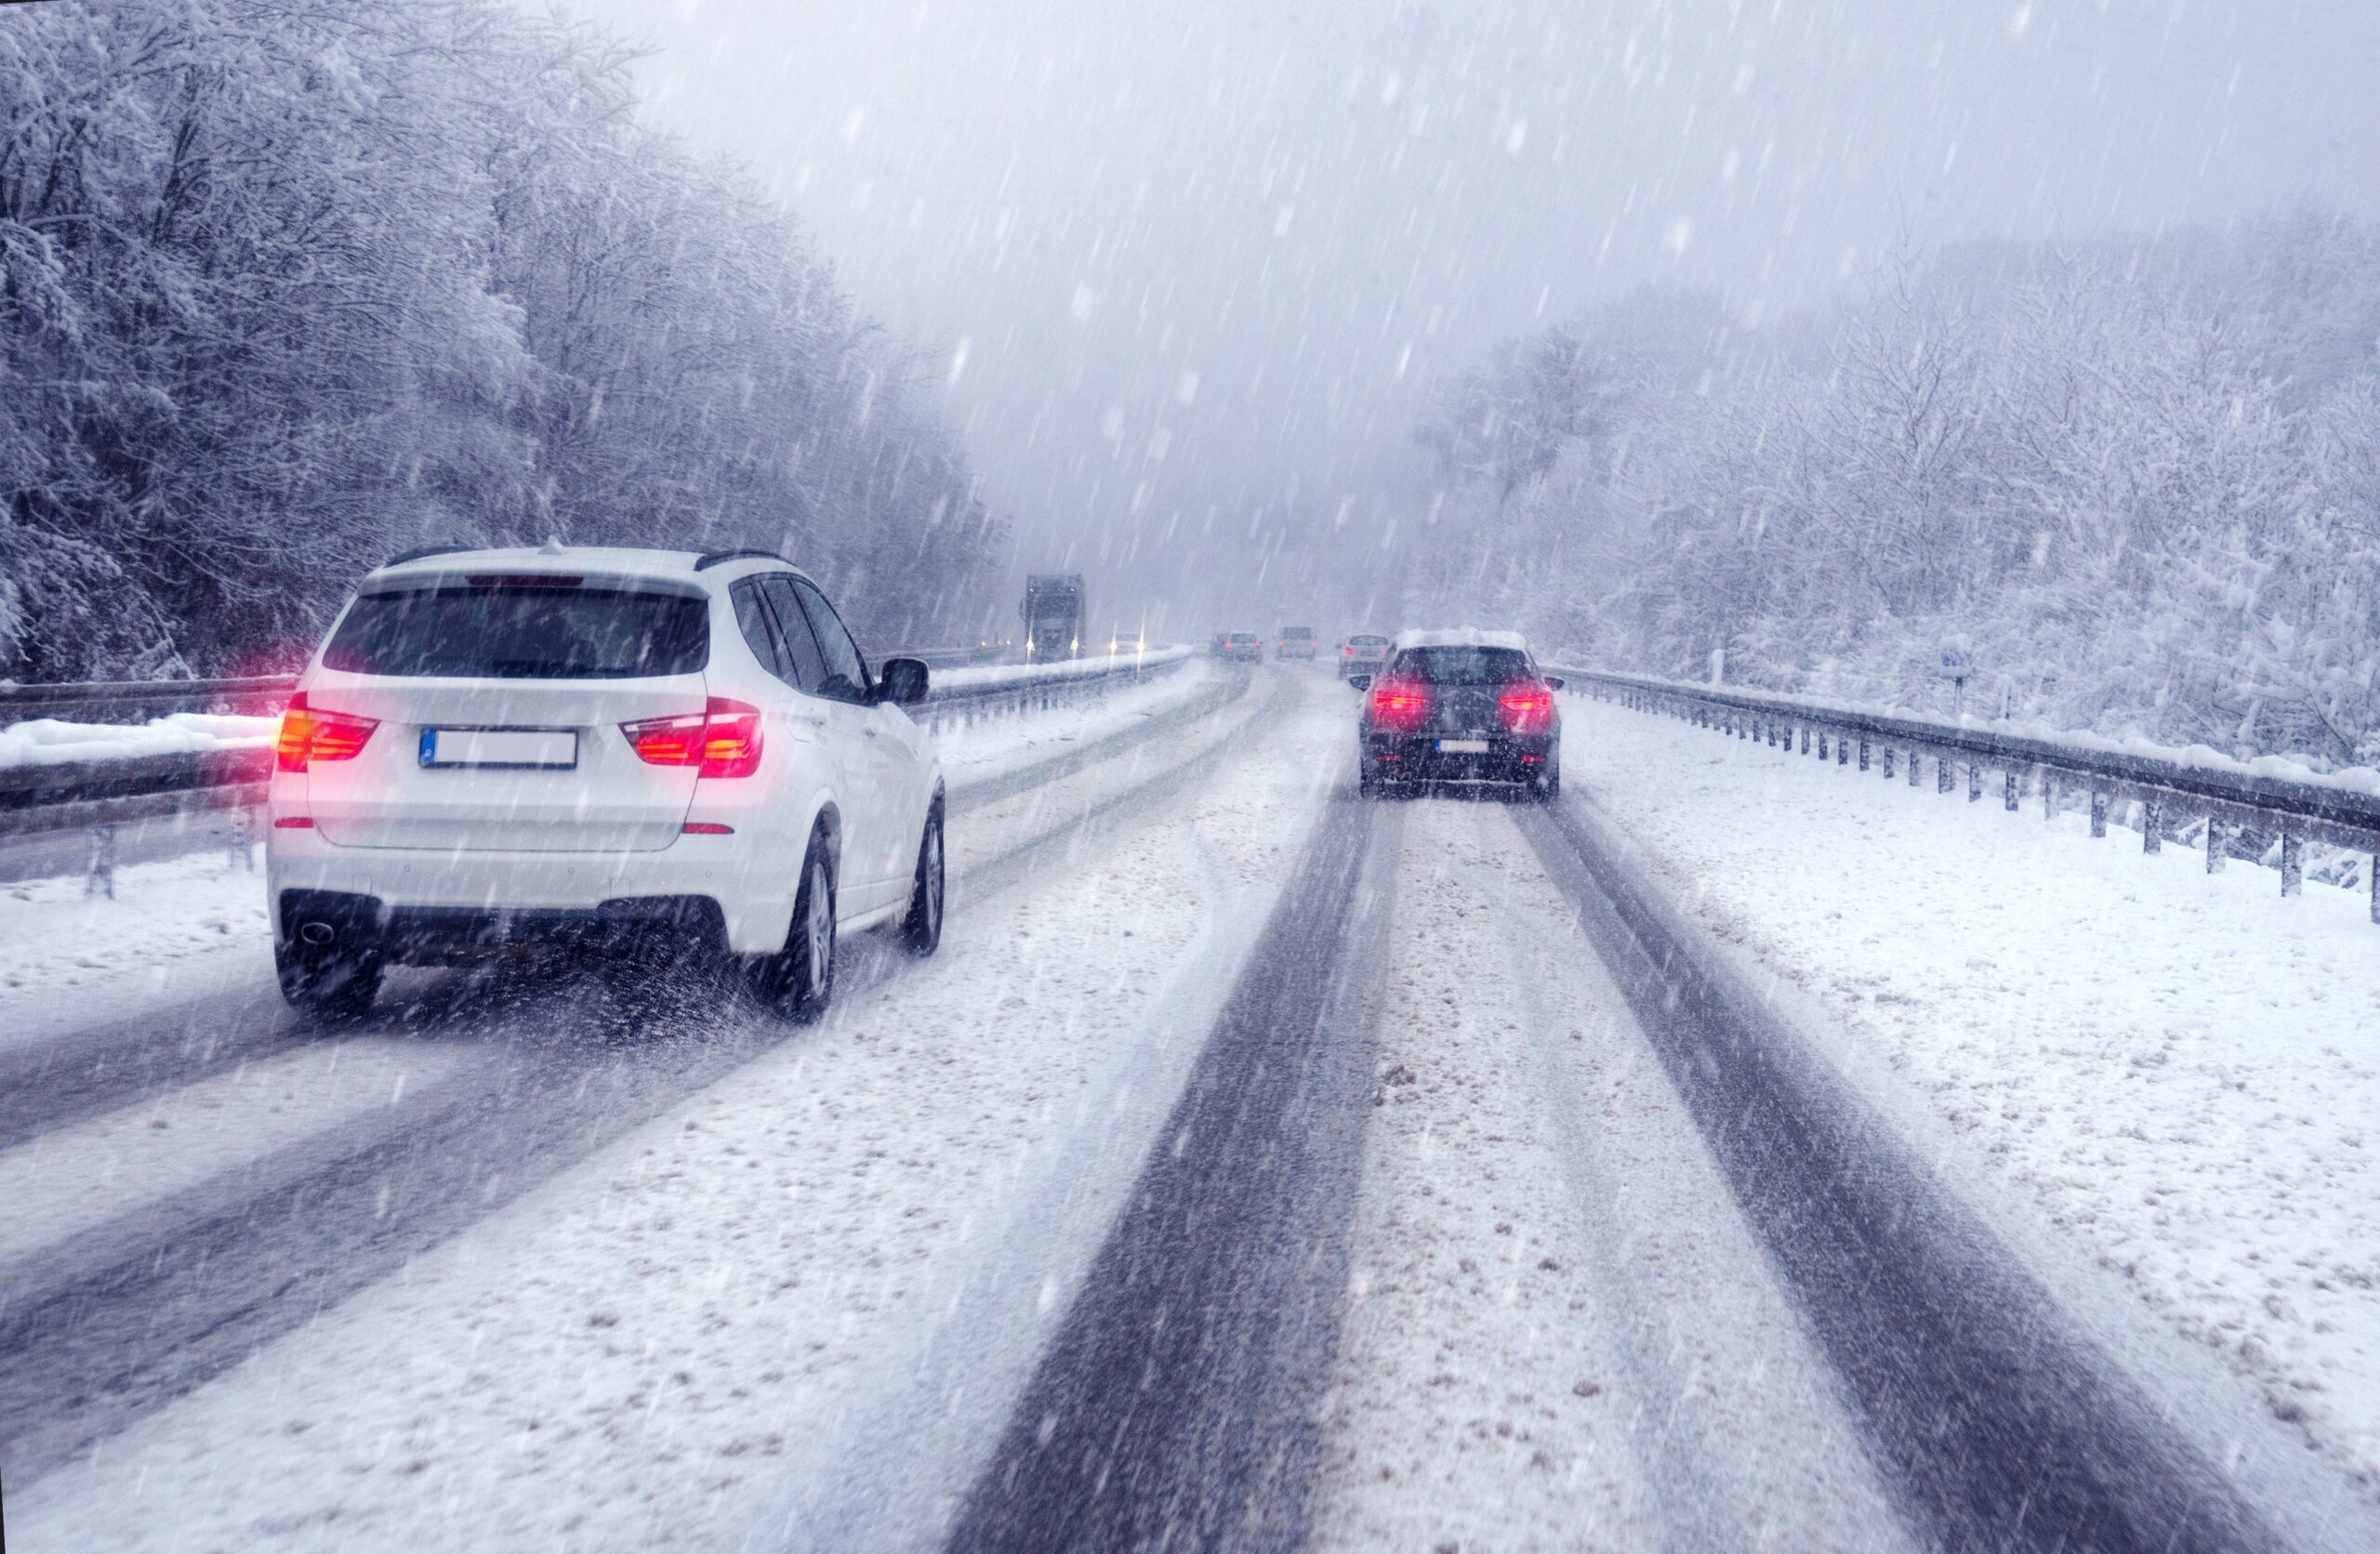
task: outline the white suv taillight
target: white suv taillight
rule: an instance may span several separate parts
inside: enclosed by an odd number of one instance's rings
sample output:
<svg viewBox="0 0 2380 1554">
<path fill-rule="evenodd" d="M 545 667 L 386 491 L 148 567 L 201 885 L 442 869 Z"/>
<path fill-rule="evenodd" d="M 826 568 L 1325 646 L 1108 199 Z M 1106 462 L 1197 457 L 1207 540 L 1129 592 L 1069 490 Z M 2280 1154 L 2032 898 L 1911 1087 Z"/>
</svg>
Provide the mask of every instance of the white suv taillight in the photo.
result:
<svg viewBox="0 0 2380 1554">
<path fill-rule="evenodd" d="M 310 706 L 306 691 L 293 694 L 281 722 L 276 747 L 277 770 L 286 772 L 306 772 L 311 762 L 348 760 L 359 755 L 378 725 L 378 720 Z"/>
<path fill-rule="evenodd" d="M 760 709 L 727 698 L 710 697 L 705 711 L 624 723 L 619 726 L 641 760 L 661 766 L 696 766 L 702 778 L 738 778 L 752 775 L 759 768 L 762 744 Z"/>
</svg>

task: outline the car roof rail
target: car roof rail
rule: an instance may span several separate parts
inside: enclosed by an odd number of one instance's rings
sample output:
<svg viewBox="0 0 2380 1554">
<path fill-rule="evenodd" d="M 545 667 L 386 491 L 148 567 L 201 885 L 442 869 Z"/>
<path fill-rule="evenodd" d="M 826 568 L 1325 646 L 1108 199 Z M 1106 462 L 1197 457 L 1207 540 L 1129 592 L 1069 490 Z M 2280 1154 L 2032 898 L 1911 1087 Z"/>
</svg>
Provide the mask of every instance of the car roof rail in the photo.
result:
<svg viewBox="0 0 2380 1554">
<path fill-rule="evenodd" d="M 481 548 L 477 546 L 459 543 L 449 543 L 409 549 L 390 558 L 383 563 L 383 567 L 396 566 L 441 555 L 460 553 Z"/>
<path fill-rule="evenodd" d="M 748 559 L 775 560 L 789 567 L 793 564 L 774 551 L 757 548 L 735 548 L 702 554 L 694 564 L 694 571 L 700 572 L 733 560 Z"/>
</svg>

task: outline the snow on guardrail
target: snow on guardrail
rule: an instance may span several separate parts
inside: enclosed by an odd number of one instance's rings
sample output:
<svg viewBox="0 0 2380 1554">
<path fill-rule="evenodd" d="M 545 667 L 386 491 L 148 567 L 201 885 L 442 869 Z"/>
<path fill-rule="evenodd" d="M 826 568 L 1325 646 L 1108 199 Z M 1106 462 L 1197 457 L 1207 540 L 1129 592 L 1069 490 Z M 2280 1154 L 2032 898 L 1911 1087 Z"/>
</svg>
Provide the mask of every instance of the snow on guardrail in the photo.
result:
<svg viewBox="0 0 2380 1554">
<path fill-rule="evenodd" d="M 0 686 L 0 719 L 14 712 L 64 707 L 125 712 L 174 704 L 234 705 L 256 709 L 248 712 L 178 711 L 140 722 L 82 722 L 44 716 L 0 727 L 0 835 L 114 823 L 192 809 L 244 805 L 260 797 L 281 702 L 295 686 L 295 677 L 256 677 L 235 680 L 97 683 L 64 686 Z M 1082 659 L 1044 665 L 967 665 L 931 669 L 928 699 L 918 714 L 937 730 L 946 721 L 1023 714 L 1097 692 L 1101 685 L 1177 666 L 1192 655 L 1190 647 L 1169 647 L 1139 654 Z M 979 656 L 985 649 L 905 652 L 886 656 Z"/>
<path fill-rule="evenodd" d="M 119 761 L 156 756 L 208 754 L 265 747 L 272 743 L 278 725 L 278 715 L 174 713 L 139 724 L 100 724 L 38 718 L 0 728 L 0 770 L 104 761 Z"/>
<path fill-rule="evenodd" d="M 2362 855 L 2372 891 L 2372 919 L 2380 924 L 2380 773 L 2365 768 L 2325 773 L 2283 757 L 2241 760 L 2202 745 L 2183 747 L 1964 718 L 1959 719 L 1600 670 L 1551 666 L 1579 690 L 1642 710 L 1664 713 L 1720 732 L 1850 766 L 1855 747 L 1860 772 L 1879 764 L 1887 780 L 1904 764 L 1910 786 L 1919 785 L 1922 760 L 1936 761 L 1937 793 L 1953 793 L 1956 769 L 1964 766 L 1969 801 L 1981 799 L 1985 770 L 2001 771 L 2003 808 L 2015 812 L 2026 792 L 2039 796 L 2046 816 L 2068 799 L 2087 801 L 2093 836 L 2104 836 L 2112 801 L 2136 804 L 2144 851 L 2157 851 L 2167 839 L 2203 849 L 2210 873 L 2234 856 L 2276 864 L 2284 896 L 2298 894 L 2305 876 L 2304 847 L 2311 839 Z"/>
<path fill-rule="evenodd" d="M 1197 650 L 1186 645 L 1152 649 L 1137 653 L 1093 656 L 1040 664 L 983 665 L 932 672 L 930 698 L 984 690 L 1083 678 L 1097 678 L 1166 665 L 1189 658 Z"/>
</svg>

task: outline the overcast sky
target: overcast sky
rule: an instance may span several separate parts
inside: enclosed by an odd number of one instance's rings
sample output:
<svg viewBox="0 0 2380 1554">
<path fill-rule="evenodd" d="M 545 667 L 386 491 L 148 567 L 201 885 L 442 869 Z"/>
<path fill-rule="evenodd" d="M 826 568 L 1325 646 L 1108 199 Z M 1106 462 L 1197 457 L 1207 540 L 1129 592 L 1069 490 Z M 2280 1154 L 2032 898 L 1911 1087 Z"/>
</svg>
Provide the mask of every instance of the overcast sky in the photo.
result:
<svg viewBox="0 0 2380 1554">
<path fill-rule="evenodd" d="M 1322 0 L 567 0 L 655 46 L 644 71 L 657 121 L 699 145 L 734 151 L 803 214 L 865 307 L 931 343 L 994 503 L 1019 520 L 1021 570 L 1072 564 L 1107 579 L 1106 601 L 1169 588 L 1215 597 L 1258 585 L 1269 513 L 1325 509 L 1376 483 L 1429 383 L 1476 361 L 1497 338 L 1655 279 L 1717 287 L 1750 323 L 1811 304 L 1903 227 L 1924 243 L 2224 221 L 2315 195 L 2360 212 L 2380 207 L 2380 0 L 1515 0 L 1499 4 Z"/>
</svg>

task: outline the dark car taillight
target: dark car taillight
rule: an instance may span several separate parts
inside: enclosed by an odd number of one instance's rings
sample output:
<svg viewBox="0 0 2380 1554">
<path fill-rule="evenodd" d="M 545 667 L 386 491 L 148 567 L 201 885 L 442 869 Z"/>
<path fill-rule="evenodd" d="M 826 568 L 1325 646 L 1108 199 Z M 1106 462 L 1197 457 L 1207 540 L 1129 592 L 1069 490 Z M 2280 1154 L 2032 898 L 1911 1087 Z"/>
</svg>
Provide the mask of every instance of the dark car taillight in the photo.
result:
<svg viewBox="0 0 2380 1554">
<path fill-rule="evenodd" d="M 1552 691 L 1541 685 L 1524 681 L 1507 687 L 1499 697 L 1503 725 L 1508 731 L 1518 734 L 1545 733 L 1551 727 L 1555 710 Z"/>
<path fill-rule="evenodd" d="M 1403 677 L 1391 677 L 1376 681 L 1371 690 L 1369 704 L 1370 717 L 1375 727 L 1391 732 L 1408 733 L 1419 731 L 1427 717 L 1430 702 L 1428 687 L 1420 679 Z"/>
</svg>

